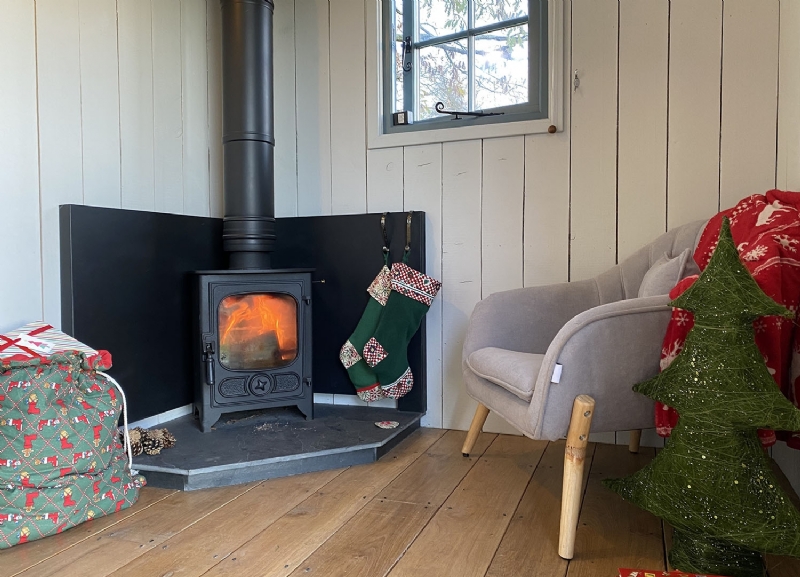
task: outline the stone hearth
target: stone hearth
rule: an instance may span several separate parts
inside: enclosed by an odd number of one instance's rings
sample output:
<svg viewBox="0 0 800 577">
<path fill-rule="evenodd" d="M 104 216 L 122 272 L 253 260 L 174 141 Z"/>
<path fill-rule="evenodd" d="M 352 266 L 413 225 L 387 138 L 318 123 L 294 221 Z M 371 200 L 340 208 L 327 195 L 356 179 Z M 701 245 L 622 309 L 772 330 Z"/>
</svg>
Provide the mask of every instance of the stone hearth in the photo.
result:
<svg viewBox="0 0 800 577">
<path fill-rule="evenodd" d="M 191 414 L 157 426 L 167 428 L 177 439 L 176 446 L 154 456 L 144 455 L 134 458 L 134 467 L 147 477 L 149 486 L 186 490 L 224 486 L 374 462 L 419 426 L 422 413 L 403 412 L 385 408 L 316 404 L 315 419 L 307 421 L 296 408 L 276 408 L 225 415 L 209 433 L 202 433 Z M 394 429 L 381 429 L 374 423 L 385 420 L 399 421 L 400 425 Z"/>
</svg>

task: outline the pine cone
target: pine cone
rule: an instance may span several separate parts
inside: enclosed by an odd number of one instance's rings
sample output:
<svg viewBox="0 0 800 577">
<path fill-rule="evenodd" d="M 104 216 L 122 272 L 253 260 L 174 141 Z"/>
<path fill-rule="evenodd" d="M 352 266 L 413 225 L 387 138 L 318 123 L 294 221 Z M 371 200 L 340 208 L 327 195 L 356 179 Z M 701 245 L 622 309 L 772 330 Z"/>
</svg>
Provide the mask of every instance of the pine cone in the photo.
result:
<svg viewBox="0 0 800 577">
<path fill-rule="evenodd" d="M 173 434 L 169 432 L 166 428 L 162 428 L 164 429 L 160 429 L 161 437 L 165 449 L 174 447 L 176 443 L 176 439 Z"/>
<path fill-rule="evenodd" d="M 164 444 L 160 437 L 148 434 L 142 438 L 142 445 L 144 453 L 148 455 L 155 455 L 159 454 L 164 447 Z"/>
<path fill-rule="evenodd" d="M 134 457 L 142 455 L 144 451 L 141 441 L 137 441 L 135 442 L 131 441 L 131 456 Z"/>
<path fill-rule="evenodd" d="M 176 441 L 175 437 L 165 428 L 160 429 L 152 429 L 147 431 L 147 435 L 159 439 L 162 443 L 164 449 L 173 447 L 175 445 Z"/>
<path fill-rule="evenodd" d="M 133 457 L 141 455 L 143 453 L 142 436 L 142 429 L 138 428 L 129 431 L 129 436 L 131 451 L 131 456 Z"/>
</svg>

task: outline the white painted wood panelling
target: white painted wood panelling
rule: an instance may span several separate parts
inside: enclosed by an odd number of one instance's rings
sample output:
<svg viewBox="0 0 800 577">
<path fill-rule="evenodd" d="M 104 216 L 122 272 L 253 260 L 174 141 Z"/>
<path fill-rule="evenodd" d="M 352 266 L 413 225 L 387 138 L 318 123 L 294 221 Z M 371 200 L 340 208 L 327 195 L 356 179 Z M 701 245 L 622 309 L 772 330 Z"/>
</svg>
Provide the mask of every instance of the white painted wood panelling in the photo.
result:
<svg viewBox="0 0 800 577">
<path fill-rule="evenodd" d="M 800 2 L 781 2 L 780 8 L 779 92 L 778 143 L 777 174 L 777 187 L 786 190 L 800 191 L 800 128 L 800 66 Z"/>
<path fill-rule="evenodd" d="M 562 133 L 529 135 L 525 137 L 525 187 L 524 210 L 524 260 L 523 283 L 525 287 L 565 282 L 569 279 L 569 192 L 570 132 L 568 128 Z"/>
<path fill-rule="evenodd" d="M 40 185 L 42 240 L 42 266 L 44 297 L 43 303 L 44 320 L 56 326 L 60 326 L 59 205 L 69 203 L 82 204 L 83 200 L 80 63 L 78 0 L 40 0 L 36 2 L 37 42 Z"/>
<path fill-rule="evenodd" d="M 443 326 L 443 427 L 454 429 L 464 429 L 468 428 L 477 403 L 467 396 L 462 379 L 462 349 L 469 318 L 476 303 L 481 300 L 481 205 L 482 171 L 482 142 L 478 140 L 444 143 L 442 154 L 442 277 L 443 287 L 441 291 Z"/>
<path fill-rule="evenodd" d="M 0 275 L 0 332 L 12 329 L 29 320 L 42 317 L 42 291 L 40 229 L 37 99 L 35 22 L 35 6 L 27 0 L 9 0 L 0 2 L 0 112 L 0 204 L 6 217 L 3 224 L 3 234 L 6 241 L 3 259 L 5 269 L 14 273 Z"/>
<path fill-rule="evenodd" d="M 441 280 L 442 268 L 442 144 L 437 144 L 425 145 L 404 148 L 404 211 L 424 211 L 426 215 L 426 274 Z M 422 420 L 423 426 L 442 427 L 442 298 L 435 298 L 426 316 L 427 353 L 426 357 L 427 369 L 428 412 Z"/>
<path fill-rule="evenodd" d="M 174 120 L 182 125 L 182 184 L 183 212 L 190 215 L 207 216 L 211 214 L 221 214 L 221 189 L 216 189 L 216 196 L 210 196 L 209 145 L 209 93 L 210 69 L 206 47 L 207 41 L 207 6 L 205 0 L 180 0 L 180 24 L 181 66 L 179 78 L 183 89 L 181 115 Z M 213 2 L 216 13 L 220 13 L 219 2 Z M 212 45 L 209 37 L 208 44 Z"/>
<path fill-rule="evenodd" d="M 222 101 L 221 50 L 221 16 L 220 3 L 215 0 L 206 0 L 207 4 L 206 16 L 208 45 L 206 50 L 208 71 L 207 87 L 208 115 L 208 147 L 209 177 L 209 216 L 222 217 L 223 213 L 222 150 L 222 117 L 221 113 Z"/>
<path fill-rule="evenodd" d="M 332 213 L 337 214 L 364 213 L 367 205 L 366 183 L 367 179 L 366 154 L 366 120 L 365 65 L 366 59 L 365 26 L 353 26 L 354 22 L 361 23 L 365 21 L 365 0 L 337 0 L 330 10 L 330 62 L 330 136 Z"/>
<path fill-rule="evenodd" d="M 403 169 L 404 165 L 403 148 L 372 149 L 367 152 L 367 212 L 403 211 Z"/>
<path fill-rule="evenodd" d="M 668 229 L 703 218 L 708 218 L 718 211 L 719 193 L 719 160 L 722 20 L 722 0 L 671 0 L 670 17 L 668 129 L 668 169 L 667 186 L 668 194 L 667 223 Z"/>
<path fill-rule="evenodd" d="M 482 240 L 481 267 L 482 299 L 495 292 L 521 288 L 523 284 L 523 247 L 522 243 L 524 187 L 524 137 L 517 136 L 504 138 L 483 140 L 483 180 L 481 236 Z"/>
<path fill-rule="evenodd" d="M 480 216 L 481 222 L 481 297 L 485 298 L 495 292 L 523 288 L 523 244 L 519 241 L 523 238 L 525 137 L 521 136 L 483 140 L 483 180 Z M 517 430 L 495 414 L 491 412 L 484 427 L 484 431 L 520 434 Z"/>
<path fill-rule="evenodd" d="M 592 277 L 615 264 L 616 254 L 617 102 L 618 4 L 616 0 L 577 0 L 573 2 L 572 19 L 572 62 L 581 83 L 573 95 L 571 113 L 571 226 L 570 280 L 579 280 Z"/>
<path fill-rule="evenodd" d="M 329 52 L 329 0 L 303 0 L 295 4 L 295 44 L 297 67 L 296 81 L 298 196 L 298 216 L 311 216 L 331 214 L 332 209 L 331 174 L 331 106 Z M 362 22 L 353 25 L 363 28 Z"/>
<path fill-rule="evenodd" d="M 174 32 L 181 29 L 181 0 L 158 0 L 152 3 L 153 118 L 154 200 L 155 210 L 161 212 L 182 213 L 184 208 L 183 188 L 182 89 L 182 58 L 181 35 Z M 206 47 L 204 33 L 202 48 Z"/>
<path fill-rule="evenodd" d="M 117 24 L 116 3 L 105 0 L 79 0 L 82 137 L 83 202 L 95 206 L 120 207 L 120 132 L 117 48 Z"/>
<path fill-rule="evenodd" d="M 155 207 L 154 122 L 152 33 L 152 18 L 151 3 L 138 0 L 118 0 L 118 39 L 119 61 L 122 203 L 123 208 L 153 211 Z"/>
<path fill-rule="evenodd" d="M 723 4 L 722 114 L 720 165 L 720 208 L 725 209 L 733 206 L 740 199 L 753 194 L 761 194 L 775 186 L 778 70 L 774 63 L 778 60 L 779 0 L 725 0 Z"/>
<path fill-rule="evenodd" d="M 619 75 L 618 198 L 618 260 L 621 261 L 666 230 L 667 97 L 669 16 L 669 4 L 667 0 L 644 2 L 637 0 L 621 0 L 619 28 Z"/>
<path fill-rule="evenodd" d="M 3 0 L 0 4 L 0 156 L 0 199 L 4 210 L 13 215 L 4 228 L 16 247 L 5 260 L 16 271 L 14 287 L 0 284 L 0 332 L 39 318 L 60 326 L 59 205 L 70 203 L 209 215 L 209 126 L 220 122 L 219 107 L 209 107 L 208 86 L 211 78 L 206 53 L 219 54 L 210 40 L 216 37 L 214 23 L 207 24 L 205 11 L 219 12 L 218 0 L 37 0 Z"/>
<path fill-rule="evenodd" d="M 276 147 L 275 152 L 275 216 L 280 217 L 297 216 L 297 199 L 298 193 L 297 170 L 297 145 L 296 100 L 295 15 L 295 0 L 278 0 L 275 5 L 274 20 L 274 83 L 281 88 L 275 90 L 274 94 Z"/>
<path fill-rule="evenodd" d="M 563 90 L 565 125 L 563 131 L 555 134 L 526 135 L 525 148 L 524 250 L 524 266 L 523 279 L 525 287 L 564 282 L 569 280 L 570 156 L 570 117 L 572 90 Z M 565 18 L 564 26 L 565 50 L 564 60 L 565 78 L 571 78 L 571 2 L 567 1 L 564 6 Z"/>
</svg>

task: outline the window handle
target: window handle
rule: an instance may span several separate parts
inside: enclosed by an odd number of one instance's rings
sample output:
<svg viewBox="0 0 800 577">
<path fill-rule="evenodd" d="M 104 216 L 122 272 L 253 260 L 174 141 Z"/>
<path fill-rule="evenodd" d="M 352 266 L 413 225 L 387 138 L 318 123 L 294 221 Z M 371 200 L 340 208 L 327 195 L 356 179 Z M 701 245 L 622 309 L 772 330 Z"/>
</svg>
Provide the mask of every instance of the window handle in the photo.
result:
<svg viewBox="0 0 800 577">
<path fill-rule="evenodd" d="M 406 57 L 411 56 L 413 45 L 412 47 L 412 43 L 411 36 L 406 36 L 402 42 L 402 54 L 403 70 L 409 73 L 412 69 L 412 58 L 406 63 Z"/>
<path fill-rule="evenodd" d="M 445 114 L 454 116 L 453 120 L 461 120 L 462 116 L 483 117 L 489 116 L 504 115 L 504 112 L 494 112 L 472 111 L 453 111 L 445 110 L 445 106 L 443 102 L 440 101 L 435 104 L 435 110 L 440 114 Z"/>
</svg>

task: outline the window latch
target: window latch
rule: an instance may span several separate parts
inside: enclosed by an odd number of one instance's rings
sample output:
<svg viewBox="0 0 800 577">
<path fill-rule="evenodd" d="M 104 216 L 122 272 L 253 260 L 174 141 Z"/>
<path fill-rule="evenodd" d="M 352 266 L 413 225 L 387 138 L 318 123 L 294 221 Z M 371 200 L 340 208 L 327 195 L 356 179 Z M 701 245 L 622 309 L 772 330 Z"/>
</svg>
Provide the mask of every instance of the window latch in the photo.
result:
<svg viewBox="0 0 800 577">
<path fill-rule="evenodd" d="M 450 115 L 454 116 L 453 120 L 457 120 L 462 119 L 462 116 L 482 117 L 499 115 L 503 115 L 505 112 L 491 112 L 489 113 L 481 111 L 449 111 L 444 109 L 444 102 L 437 102 L 435 106 L 437 113 Z"/>
<path fill-rule="evenodd" d="M 403 70 L 409 73 L 412 69 L 412 61 L 411 57 L 412 49 L 413 48 L 412 43 L 411 36 L 406 36 L 402 42 L 402 56 L 401 60 L 403 64 Z M 406 61 L 406 57 L 410 57 L 408 61 Z"/>
</svg>

